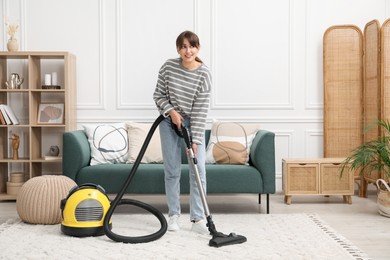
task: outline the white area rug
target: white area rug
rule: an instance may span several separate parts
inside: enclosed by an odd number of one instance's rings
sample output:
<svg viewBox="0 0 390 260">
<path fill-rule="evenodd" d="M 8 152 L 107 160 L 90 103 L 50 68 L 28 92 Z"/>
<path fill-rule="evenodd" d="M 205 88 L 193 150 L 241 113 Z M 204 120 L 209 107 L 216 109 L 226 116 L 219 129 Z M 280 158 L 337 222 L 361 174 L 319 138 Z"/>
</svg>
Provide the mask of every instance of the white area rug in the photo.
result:
<svg viewBox="0 0 390 260">
<path fill-rule="evenodd" d="M 187 214 L 181 217 L 181 230 L 177 232 L 167 232 L 161 239 L 149 243 L 137 244 L 126 244 L 113 242 L 107 236 L 81 238 L 71 237 L 61 234 L 60 225 L 33 225 L 24 223 L 19 220 L 10 220 L 0 226 L 0 259 L 268 259 L 369 259 L 366 255 L 325 223 L 316 215 L 298 214 L 232 214 L 227 215 L 215 214 L 213 219 L 218 231 L 228 234 L 232 232 L 246 236 L 248 241 L 242 244 L 225 246 L 218 248 L 208 247 L 209 236 L 195 234 L 190 231 L 191 224 Z M 143 214 L 115 214 L 112 219 L 113 223 L 113 231 L 118 234 L 132 236 L 150 234 L 160 228 L 158 220 L 151 215 Z"/>
</svg>

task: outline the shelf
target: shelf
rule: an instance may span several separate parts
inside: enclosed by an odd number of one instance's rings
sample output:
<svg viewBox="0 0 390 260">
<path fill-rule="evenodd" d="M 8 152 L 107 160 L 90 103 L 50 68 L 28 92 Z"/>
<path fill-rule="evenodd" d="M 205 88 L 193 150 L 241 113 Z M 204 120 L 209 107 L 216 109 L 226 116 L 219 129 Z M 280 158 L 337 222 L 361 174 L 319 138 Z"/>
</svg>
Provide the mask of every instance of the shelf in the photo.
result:
<svg viewBox="0 0 390 260">
<path fill-rule="evenodd" d="M 29 125 L 33 128 L 41 128 L 45 127 L 50 128 L 61 128 L 66 127 L 66 124 L 55 124 L 57 125 L 49 124 L 31 124 L 33 125 Z"/>
<path fill-rule="evenodd" d="M 0 159 L 0 163 L 29 163 L 30 161 L 30 159 L 26 158 L 21 158 L 17 160 L 15 160 L 11 158 L 2 158 L 4 159 Z"/>
<path fill-rule="evenodd" d="M 4 88 L 0 89 L 0 94 L 1 92 L 12 93 L 27 93 L 30 91 L 27 89 L 4 89 L 6 88 L 2 89 Z"/>
<path fill-rule="evenodd" d="M 35 89 L 31 90 L 31 92 L 42 93 L 65 93 L 65 89 Z"/>
<path fill-rule="evenodd" d="M 19 128 L 26 128 L 30 126 L 31 125 L 23 124 L 19 124 L 15 125 L 13 124 L 11 125 L 0 125 L 0 127 L 5 127 L 3 128 L 7 127 L 10 128 L 8 127 Z"/>
<path fill-rule="evenodd" d="M 10 173 L 19 170 L 25 172 L 28 179 L 53 172 L 62 173 L 62 158 L 48 159 L 42 158 L 50 149 L 52 145 L 58 146 L 62 151 L 62 136 L 65 131 L 71 131 L 76 129 L 76 57 L 68 52 L 8 52 L 0 51 L 0 80 L 2 84 L 0 91 L 0 104 L 6 104 L 11 107 L 21 124 L 17 125 L 0 125 L 0 162 L 0 200 L 15 199 L 16 196 L 7 194 L 6 184 Z M 41 103 L 58 103 L 65 104 L 62 113 L 63 121 L 59 120 L 60 124 L 50 123 L 38 124 L 38 110 Z M 11 73 L 18 73 L 24 80 L 20 89 L 7 89 L 4 82 L 8 81 Z M 57 73 L 57 85 L 62 87 L 59 89 L 42 89 L 44 78 L 47 73 Z M 12 160 L 12 143 L 10 139 L 10 134 L 17 134 L 20 138 L 18 151 L 21 158 L 17 160 Z M 58 119 L 58 111 L 49 110 L 39 114 L 45 117 L 44 122 L 55 122 L 49 119 Z"/>
<path fill-rule="evenodd" d="M 69 52 L 39 52 L 41 51 L 32 52 L 20 51 L 16 52 L 0 51 L 0 57 L 2 58 L 6 57 L 8 59 L 26 59 L 32 56 L 35 56 L 41 59 L 64 59 L 64 57 L 71 55 Z"/>
<path fill-rule="evenodd" d="M 10 195 L 6 193 L 0 193 L 0 201 L 15 200 L 17 199 L 17 195 Z"/>
<path fill-rule="evenodd" d="M 62 162 L 62 158 L 54 159 L 48 159 L 40 158 L 38 159 L 32 159 L 31 162 L 34 163 L 57 163 Z"/>
</svg>

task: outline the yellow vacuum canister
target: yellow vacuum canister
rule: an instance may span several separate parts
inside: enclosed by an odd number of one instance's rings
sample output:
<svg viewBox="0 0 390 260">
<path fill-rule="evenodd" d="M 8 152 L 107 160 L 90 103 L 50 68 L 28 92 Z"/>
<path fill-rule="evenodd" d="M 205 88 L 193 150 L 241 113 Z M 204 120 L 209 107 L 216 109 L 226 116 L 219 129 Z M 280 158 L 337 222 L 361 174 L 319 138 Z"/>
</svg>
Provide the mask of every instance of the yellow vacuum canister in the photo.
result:
<svg viewBox="0 0 390 260">
<path fill-rule="evenodd" d="M 75 186 L 69 193 L 67 197 L 61 201 L 61 207 L 63 220 L 61 224 L 61 230 L 64 234 L 78 237 L 97 236 L 104 235 L 104 230 L 103 226 L 104 218 L 110 206 L 110 201 L 104 189 L 99 185 L 87 183 L 79 186 Z M 110 220 L 109 227 L 111 229 L 112 224 Z"/>
</svg>

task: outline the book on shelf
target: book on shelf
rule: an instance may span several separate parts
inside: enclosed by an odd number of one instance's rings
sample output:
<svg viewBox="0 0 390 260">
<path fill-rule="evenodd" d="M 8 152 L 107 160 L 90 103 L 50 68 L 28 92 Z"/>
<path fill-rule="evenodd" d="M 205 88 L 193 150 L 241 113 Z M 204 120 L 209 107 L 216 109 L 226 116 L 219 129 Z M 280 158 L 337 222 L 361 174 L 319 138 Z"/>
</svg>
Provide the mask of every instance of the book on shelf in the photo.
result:
<svg viewBox="0 0 390 260">
<path fill-rule="evenodd" d="M 0 106 L 0 111 L 4 120 L 5 124 L 6 125 L 10 125 L 11 123 L 11 121 L 5 110 L 5 109 L 1 103 Z"/>
<path fill-rule="evenodd" d="M 2 125 L 6 125 L 6 122 L 4 117 L 1 111 L 1 108 L 0 110 L 0 124 Z"/>
<path fill-rule="evenodd" d="M 10 125 L 12 124 L 17 125 L 20 123 L 18 119 L 11 108 L 11 107 L 5 104 L 0 104 L 0 111 L 4 119 L 5 123 L 5 124 Z M 1 119 L 1 115 L 0 117 Z M 2 120 L 1 122 L 3 122 Z"/>
</svg>

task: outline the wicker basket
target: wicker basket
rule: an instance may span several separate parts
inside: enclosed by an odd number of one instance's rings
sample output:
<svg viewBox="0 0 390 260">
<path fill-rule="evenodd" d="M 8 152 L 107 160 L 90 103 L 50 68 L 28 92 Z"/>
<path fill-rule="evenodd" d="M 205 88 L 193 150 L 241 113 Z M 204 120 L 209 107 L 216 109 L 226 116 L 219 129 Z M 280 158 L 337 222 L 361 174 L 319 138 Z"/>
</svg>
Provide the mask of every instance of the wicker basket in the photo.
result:
<svg viewBox="0 0 390 260">
<path fill-rule="evenodd" d="M 378 196 L 377 198 L 378 210 L 380 214 L 386 216 L 386 217 L 390 217 L 390 188 L 388 184 L 382 179 L 378 179 L 376 182 L 378 189 Z"/>
<path fill-rule="evenodd" d="M 23 172 L 15 172 L 10 174 L 10 182 L 13 183 L 24 183 L 25 181 L 25 173 Z"/>
</svg>

